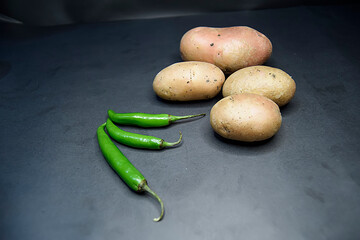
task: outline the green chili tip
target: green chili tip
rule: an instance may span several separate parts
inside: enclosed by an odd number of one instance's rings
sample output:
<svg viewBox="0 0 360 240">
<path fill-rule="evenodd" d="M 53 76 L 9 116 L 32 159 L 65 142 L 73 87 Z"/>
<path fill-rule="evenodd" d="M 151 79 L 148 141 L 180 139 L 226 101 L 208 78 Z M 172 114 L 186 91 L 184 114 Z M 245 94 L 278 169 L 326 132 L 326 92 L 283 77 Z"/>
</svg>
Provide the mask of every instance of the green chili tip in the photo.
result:
<svg viewBox="0 0 360 240">
<path fill-rule="evenodd" d="M 205 116 L 207 114 L 203 113 L 201 114 L 190 115 L 184 116 L 179 116 L 169 115 L 169 120 L 170 122 L 174 122 L 179 120 L 192 118 Z"/>
<path fill-rule="evenodd" d="M 167 147 L 171 147 L 176 145 L 180 143 L 182 140 L 182 135 L 181 131 L 179 131 L 180 135 L 180 137 L 178 141 L 174 142 L 167 142 L 162 140 L 160 147 L 161 148 Z"/>
<path fill-rule="evenodd" d="M 164 212 L 164 205 L 162 201 L 158 195 L 153 191 L 149 188 L 149 186 L 145 183 L 142 187 L 141 189 L 144 191 L 148 192 L 150 194 L 157 199 L 160 204 L 161 208 L 161 213 L 159 217 L 153 219 L 153 221 L 157 222 L 159 221 L 163 218 Z"/>
</svg>

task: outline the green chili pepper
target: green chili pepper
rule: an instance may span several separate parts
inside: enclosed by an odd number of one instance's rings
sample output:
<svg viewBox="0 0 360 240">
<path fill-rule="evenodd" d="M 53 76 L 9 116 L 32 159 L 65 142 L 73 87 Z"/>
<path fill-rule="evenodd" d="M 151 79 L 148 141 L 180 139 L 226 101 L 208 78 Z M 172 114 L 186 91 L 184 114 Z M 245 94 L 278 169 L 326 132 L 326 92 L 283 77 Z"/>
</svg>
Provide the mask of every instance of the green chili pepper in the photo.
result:
<svg viewBox="0 0 360 240">
<path fill-rule="evenodd" d="M 106 122 L 97 128 L 97 133 L 99 145 L 102 152 L 105 158 L 109 164 L 114 170 L 131 189 L 137 192 L 147 192 L 156 198 L 159 202 L 161 206 L 161 213 L 159 217 L 154 219 L 154 221 L 159 221 L 162 219 L 164 212 L 164 206 L 162 201 L 158 195 L 150 189 L 145 178 L 131 163 L 116 146 L 111 140 L 109 136 L 106 134 L 105 130 Z"/>
<path fill-rule="evenodd" d="M 163 139 L 152 136 L 143 135 L 129 132 L 123 130 L 118 127 L 108 118 L 106 123 L 106 127 L 107 131 L 111 138 L 120 143 L 133 147 L 137 148 L 154 149 L 163 149 L 164 147 L 168 147 L 176 145 L 180 143 L 182 139 L 182 135 L 180 131 L 180 137 L 178 141 L 170 143 L 163 140 Z"/>
<path fill-rule="evenodd" d="M 182 119 L 186 119 L 200 116 L 204 116 L 206 114 L 201 114 L 182 116 L 175 116 L 167 114 L 158 114 L 136 113 L 116 113 L 112 110 L 108 110 L 108 114 L 110 119 L 115 123 L 127 125 L 134 125 L 142 127 L 158 127 L 167 126 L 171 124 L 171 123 Z"/>
</svg>

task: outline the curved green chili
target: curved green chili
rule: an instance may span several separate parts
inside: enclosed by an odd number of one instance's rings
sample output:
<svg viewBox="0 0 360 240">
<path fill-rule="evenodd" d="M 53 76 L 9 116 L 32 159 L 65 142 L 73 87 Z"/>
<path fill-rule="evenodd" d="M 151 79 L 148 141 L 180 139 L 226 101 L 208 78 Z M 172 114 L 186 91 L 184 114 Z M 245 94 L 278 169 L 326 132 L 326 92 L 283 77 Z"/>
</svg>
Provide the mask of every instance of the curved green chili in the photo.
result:
<svg viewBox="0 0 360 240">
<path fill-rule="evenodd" d="M 158 114 L 136 113 L 116 113 L 112 110 L 108 110 L 108 114 L 110 119 L 115 123 L 127 125 L 134 125 L 142 127 L 158 127 L 167 126 L 171 124 L 171 123 L 182 119 L 195 118 L 193 117 L 205 116 L 205 114 L 201 114 L 182 116 L 175 116 L 168 114 Z"/>
<path fill-rule="evenodd" d="M 164 206 L 162 201 L 157 194 L 148 187 L 147 182 L 145 178 L 131 163 L 116 146 L 111 140 L 109 136 L 106 134 L 105 129 L 106 123 L 105 123 L 98 127 L 97 132 L 98 142 L 103 155 L 109 164 L 114 170 L 129 187 L 133 190 L 137 192 L 147 192 L 156 198 L 159 202 L 161 206 L 161 213 L 159 217 L 154 219 L 154 221 L 159 221 L 162 219 L 164 212 Z"/>
<path fill-rule="evenodd" d="M 180 131 L 180 137 L 178 141 L 170 143 L 163 140 L 163 139 L 152 136 L 143 135 L 129 132 L 123 130 L 118 127 L 108 118 L 106 123 L 106 127 L 107 131 L 111 138 L 118 142 L 123 144 L 126 145 L 137 148 L 154 149 L 162 149 L 166 147 L 170 147 L 176 145 L 180 143 L 182 139 L 182 135 Z"/>
</svg>

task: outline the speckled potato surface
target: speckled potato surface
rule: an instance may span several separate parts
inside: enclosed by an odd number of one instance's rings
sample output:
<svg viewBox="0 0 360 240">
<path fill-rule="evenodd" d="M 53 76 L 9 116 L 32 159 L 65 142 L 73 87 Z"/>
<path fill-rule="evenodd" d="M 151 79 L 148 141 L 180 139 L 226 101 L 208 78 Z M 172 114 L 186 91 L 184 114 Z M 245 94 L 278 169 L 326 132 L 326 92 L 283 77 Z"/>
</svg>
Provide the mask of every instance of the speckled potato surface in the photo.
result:
<svg viewBox="0 0 360 240">
<path fill-rule="evenodd" d="M 242 68 L 255 65 L 261 65 L 271 56 L 272 50 L 272 45 L 270 40 L 263 34 L 252 28 L 244 26 L 238 26 L 234 27 L 217 28 L 205 27 L 197 27 L 190 30 L 183 35 L 180 44 L 180 52 L 184 61 L 202 61 L 214 64 L 223 70 L 227 74 L 232 73 Z"/>
<path fill-rule="evenodd" d="M 268 98 L 255 94 L 246 93 L 244 94 L 240 94 L 232 95 L 222 99 L 213 106 L 210 113 L 210 123 L 215 132 L 225 138 L 239 141 L 250 142 L 265 140 L 275 135 L 281 127 L 282 119 L 278 105 Z"/>
<path fill-rule="evenodd" d="M 225 76 L 221 69 L 210 63 L 193 61 L 181 62 L 170 65 L 159 72 L 156 76 L 153 82 L 153 88 L 156 94 L 162 99 L 176 101 L 187 101 L 209 99 L 215 97 L 220 91 L 225 80 Z"/>
<path fill-rule="evenodd" d="M 269 98 L 280 106 L 286 105 L 294 96 L 296 89 L 296 85 L 294 80 L 285 72 L 280 69 L 266 66 L 252 66 L 237 71 L 229 76 L 224 83 L 222 93 L 224 97 L 235 94 L 244 93 L 253 93 L 261 95 Z"/>
</svg>

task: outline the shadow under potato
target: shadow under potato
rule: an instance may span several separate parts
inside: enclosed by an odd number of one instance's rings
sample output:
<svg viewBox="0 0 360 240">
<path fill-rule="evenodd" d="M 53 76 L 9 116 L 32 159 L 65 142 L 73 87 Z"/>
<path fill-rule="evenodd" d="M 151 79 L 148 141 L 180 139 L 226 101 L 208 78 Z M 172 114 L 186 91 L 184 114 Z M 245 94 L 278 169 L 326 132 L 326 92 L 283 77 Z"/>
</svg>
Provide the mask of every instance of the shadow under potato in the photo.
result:
<svg viewBox="0 0 360 240">
<path fill-rule="evenodd" d="M 225 138 L 215 132 L 214 131 L 214 135 L 216 139 L 221 141 L 227 144 L 235 145 L 239 146 L 248 147 L 256 147 L 263 146 L 267 144 L 272 141 L 275 137 L 275 136 L 272 137 L 268 139 L 261 141 L 249 142 L 239 141 L 228 139 Z"/>
<path fill-rule="evenodd" d="M 284 116 L 289 115 L 298 111 L 299 107 L 299 102 L 297 100 L 296 95 L 289 103 L 285 105 L 280 107 L 280 111 L 283 117 Z"/>
<path fill-rule="evenodd" d="M 1 61 L 0 59 L 0 79 L 1 79 L 7 75 L 10 71 L 11 69 L 11 65 L 10 63 L 6 61 Z"/>
<path fill-rule="evenodd" d="M 161 98 L 155 94 L 154 94 L 157 101 L 162 102 L 160 103 L 170 104 L 173 106 L 177 106 L 193 108 L 202 107 L 209 107 L 209 109 L 217 102 L 221 100 L 223 97 L 221 92 L 213 98 L 200 100 L 184 101 L 178 101 L 166 100 Z"/>
<path fill-rule="evenodd" d="M 275 151 L 278 151 L 281 146 L 283 142 L 283 137 L 276 135 L 268 139 L 263 141 L 253 142 L 245 142 L 227 139 L 221 136 L 215 132 L 210 126 L 210 124 L 204 124 L 203 129 L 204 134 L 203 134 L 202 138 L 210 148 L 215 149 L 215 150 L 226 154 L 226 156 L 220 155 L 224 159 L 231 155 L 236 156 L 236 158 L 241 157 L 260 156 L 268 154 Z"/>
</svg>

